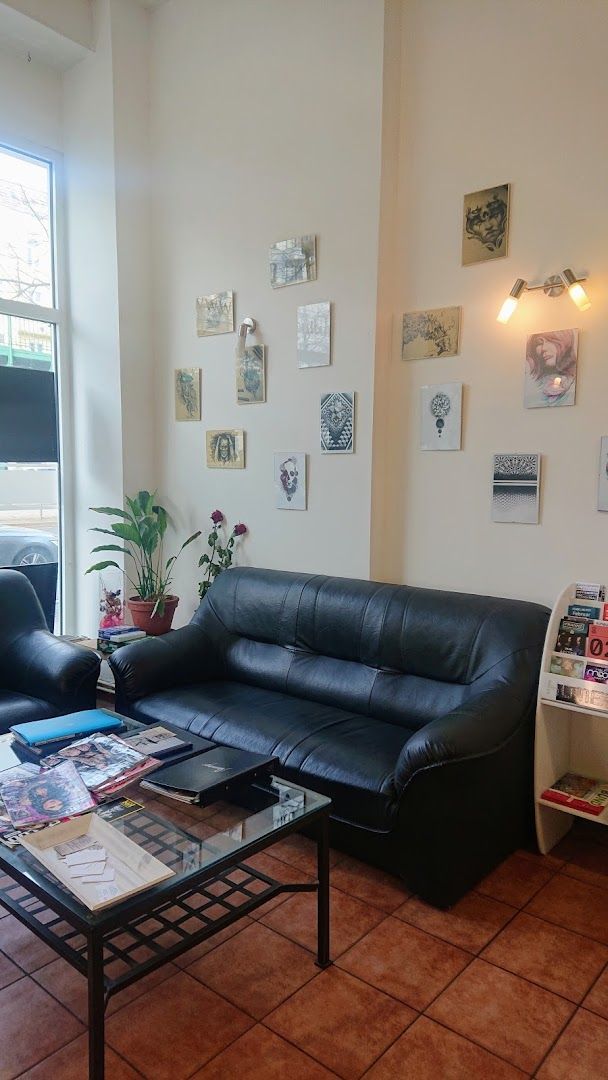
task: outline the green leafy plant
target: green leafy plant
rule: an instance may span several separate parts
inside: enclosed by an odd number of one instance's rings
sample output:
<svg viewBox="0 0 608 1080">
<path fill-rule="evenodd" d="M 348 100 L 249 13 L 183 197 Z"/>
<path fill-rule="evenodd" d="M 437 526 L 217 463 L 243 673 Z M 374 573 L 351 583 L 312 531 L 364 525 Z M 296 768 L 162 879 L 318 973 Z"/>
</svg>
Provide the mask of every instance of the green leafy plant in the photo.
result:
<svg viewBox="0 0 608 1080">
<path fill-rule="evenodd" d="M 91 553 L 104 552 L 119 552 L 131 559 L 130 572 L 125 571 L 126 577 L 141 600 L 154 601 L 153 615 L 163 615 L 165 600 L 169 594 L 175 562 L 184 549 L 201 535 L 201 529 L 190 535 L 181 546 L 177 553 L 164 560 L 163 543 L 169 519 L 166 509 L 156 502 L 156 492 L 141 491 L 133 498 L 125 497 L 126 509 L 115 507 L 90 507 L 94 512 L 121 519 L 110 524 L 110 528 L 95 527 L 90 530 L 112 537 L 115 542 L 102 544 L 93 548 Z M 93 564 L 86 572 L 101 571 L 109 567 L 122 568 L 113 558 Z M 120 545 L 117 540 L 124 541 Z"/>
<path fill-rule="evenodd" d="M 232 565 L 236 539 L 247 532 L 247 527 L 242 523 L 237 523 L 233 528 L 226 542 L 222 543 L 220 532 L 225 523 L 224 515 L 220 510 L 216 510 L 210 515 L 213 525 L 208 537 L 208 545 L 211 551 L 202 555 L 199 561 L 199 567 L 205 566 L 204 579 L 199 583 L 198 592 L 202 600 L 218 574 Z"/>
</svg>

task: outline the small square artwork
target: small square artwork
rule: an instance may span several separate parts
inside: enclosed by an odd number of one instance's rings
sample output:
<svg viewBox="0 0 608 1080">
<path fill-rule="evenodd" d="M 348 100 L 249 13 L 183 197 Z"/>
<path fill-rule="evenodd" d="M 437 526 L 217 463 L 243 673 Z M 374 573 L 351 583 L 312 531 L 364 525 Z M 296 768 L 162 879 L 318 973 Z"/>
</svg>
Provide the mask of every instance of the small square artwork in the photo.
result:
<svg viewBox="0 0 608 1080">
<path fill-rule="evenodd" d="M 234 295 L 232 291 L 225 291 L 197 298 L 196 304 L 197 318 L 197 333 L 199 337 L 210 336 L 219 334 L 230 333 L 234 331 Z"/>
<path fill-rule="evenodd" d="M 309 281 L 315 280 L 317 276 L 316 257 L 316 235 L 306 235 L 276 242 L 270 247 L 270 283 L 273 288 L 277 288 Z"/>
<path fill-rule="evenodd" d="M 575 405 L 578 343 L 578 329 L 566 329 L 529 335 L 527 339 L 524 384 L 524 404 L 526 408 L 536 408 Z"/>
<path fill-rule="evenodd" d="M 321 400 L 321 453 L 354 453 L 354 392 L 335 392 L 322 395 Z"/>
<path fill-rule="evenodd" d="M 175 369 L 175 417 L 177 421 L 201 420 L 201 368 L 192 369 Z"/>
<path fill-rule="evenodd" d="M 324 301 L 297 307 L 297 356 L 299 369 L 331 365 L 331 305 L 329 301 Z"/>
<path fill-rule="evenodd" d="M 508 243 L 510 184 L 504 184 L 473 192 L 464 196 L 463 233 L 462 242 L 462 262 L 465 266 L 506 256 Z"/>
<path fill-rule="evenodd" d="M 407 313 L 403 317 L 402 346 L 402 360 L 412 360 L 443 356 L 447 357 L 457 355 L 459 347 L 461 307 L 448 307 Z"/>
<path fill-rule="evenodd" d="M 236 360 L 237 400 L 239 404 L 258 403 L 266 402 L 265 375 L 265 346 L 261 345 L 246 347 L 243 357 Z"/>
<path fill-rule="evenodd" d="M 499 522 L 538 524 L 539 517 L 540 467 L 540 453 L 502 453 L 493 455 L 493 470 L 492 521 Z"/>
<path fill-rule="evenodd" d="M 421 411 L 420 450 L 461 450 L 461 419 L 462 383 L 446 383 L 421 387 Z"/>
<path fill-rule="evenodd" d="M 243 430 L 224 429 L 206 431 L 206 446 L 207 466 L 211 468 L 234 469 L 243 469 L 245 465 L 244 436 Z"/>
<path fill-rule="evenodd" d="M 598 486 L 598 510 L 603 511 L 608 511 L 608 435 L 601 438 Z"/>
<path fill-rule="evenodd" d="M 306 510 L 306 454 L 298 451 L 289 451 L 274 453 L 274 471 L 276 498 L 276 508 L 287 510 Z"/>
</svg>

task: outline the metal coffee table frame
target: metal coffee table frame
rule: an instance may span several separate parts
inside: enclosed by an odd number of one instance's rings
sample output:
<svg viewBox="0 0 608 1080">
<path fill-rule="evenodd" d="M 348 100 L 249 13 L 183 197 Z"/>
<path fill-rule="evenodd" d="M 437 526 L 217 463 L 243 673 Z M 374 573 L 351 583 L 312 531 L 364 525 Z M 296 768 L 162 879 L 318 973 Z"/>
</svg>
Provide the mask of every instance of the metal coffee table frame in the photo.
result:
<svg viewBox="0 0 608 1080">
<path fill-rule="evenodd" d="M 43 866 L 23 849 L 0 849 L 0 903 L 88 980 L 89 1080 L 104 1080 L 105 1009 L 110 996 L 216 934 L 281 893 L 317 892 L 317 964 L 323 968 L 329 966 L 329 813 L 331 805 L 329 800 L 233 852 L 228 852 L 212 863 L 176 880 L 169 879 L 142 893 L 96 913 L 90 912 L 44 870 Z M 313 832 L 317 847 L 317 881 L 302 883 L 282 883 L 245 864 L 249 858 L 302 828 Z M 185 846 L 198 838 L 144 808 L 121 822 L 125 835 L 139 840 L 149 836 L 154 853 L 168 862 L 182 860 Z"/>
</svg>

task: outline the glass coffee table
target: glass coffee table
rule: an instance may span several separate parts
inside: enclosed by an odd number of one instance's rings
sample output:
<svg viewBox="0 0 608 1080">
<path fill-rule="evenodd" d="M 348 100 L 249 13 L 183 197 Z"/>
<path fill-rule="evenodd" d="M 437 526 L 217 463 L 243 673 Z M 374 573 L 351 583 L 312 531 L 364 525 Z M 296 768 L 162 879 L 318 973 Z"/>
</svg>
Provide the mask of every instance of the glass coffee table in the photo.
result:
<svg viewBox="0 0 608 1080">
<path fill-rule="evenodd" d="M 280 893 L 317 892 L 317 963 L 321 968 L 329 965 L 329 798 L 270 776 L 265 782 L 245 785 L 230 795 L 230 802 L 201 807 L 159 797 L 135 783 L 119 794 L 144 806 L 111 824 L 174 871 L 173 876 L 146 890 L 95 913 L 83 904 L 22 846 L 12 849 L 0 845 L 0 903 L 88 979 L 89 1080 L 104 1078 L 104 1012 L 109 997 L 242 918 Z M 287 884 L 273 879 L 248 862 L 251 857 L 304 827 L 317 841 L 317 881 Z"/>
</svg>

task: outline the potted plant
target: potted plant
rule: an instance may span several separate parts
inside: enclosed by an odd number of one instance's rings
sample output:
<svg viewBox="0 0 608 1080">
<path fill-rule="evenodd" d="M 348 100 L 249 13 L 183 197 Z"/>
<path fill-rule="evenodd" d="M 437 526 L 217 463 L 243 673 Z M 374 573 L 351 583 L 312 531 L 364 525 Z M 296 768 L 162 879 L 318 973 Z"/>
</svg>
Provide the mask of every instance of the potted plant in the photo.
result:
<svg viewBox="0 0 608 1080">
<path fill-rule="evenodd" d="M 163 542 L 169 519 L 166 509 L 155 502 L 156 494 L 141 490 L 135 498 L 125 497 L 127 510 L 114 507 L 90 507 L 97 513 L 121 518 L 111 524 L 109 529 L 96 527 L 91 530 L 105 534 L 124 543 L 106 543 L 92 548 L 93 552 L 119 552 L 132 560 L 130 572 L 124 573 L 136 594 L 127 601 L 135 626 L 154 636 L 169 631 L 179 599 L 169 592 L 175 563 L 184 548 L 200 536 L 200 530 L 189 536 L 176 554 L 163 561 Z M 103 570 L 110 566 L 122 569 L 114 559 L 108 559 L 91 566 L 85 573 Z"/>
<path fill-rule="evenodd" d="M 202 601 L 218 574 L 232 565 L 235 544 L 236 540 L 247 532 L 247 527 L 242 523 L 238 523 L 234 526 L 224 546 L 220 534 L 220 528 L 224 526 L 225 520 L 223 513 L 217 509 L 211 514 L 212 526 L 207 542 L 211 552 L 203 554 L 199 560 L 199 567 L 205 566 L 204 579 L 199 584 L 198 591 Z"/>
</svg>

